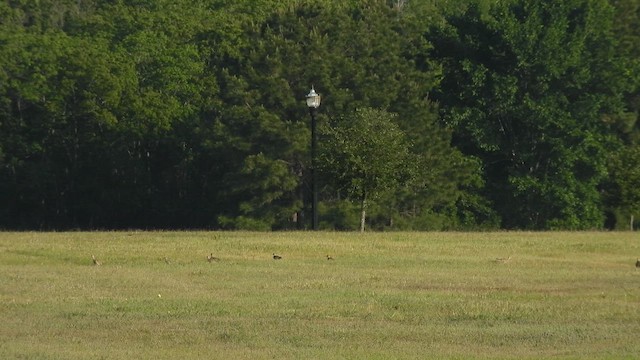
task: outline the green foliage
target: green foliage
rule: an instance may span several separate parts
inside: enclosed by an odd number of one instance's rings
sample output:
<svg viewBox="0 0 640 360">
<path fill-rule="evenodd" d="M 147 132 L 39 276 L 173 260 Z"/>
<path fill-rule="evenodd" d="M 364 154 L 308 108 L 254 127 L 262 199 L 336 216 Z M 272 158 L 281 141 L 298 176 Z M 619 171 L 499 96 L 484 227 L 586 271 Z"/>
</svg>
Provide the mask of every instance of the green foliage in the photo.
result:
<svg viewBox="0 0 640 360">
<path fill-rule="evenodd" d="M 385 111 L 369 108 L 356 109 L 353 114 L 347 115 L 335 123 L 324 127 L 322 131 L 322 140 L 323 144 L 318 163 L 323 175 L 335 182 L 338 189 L 345 191 L 347 195 L 359 201 L 367 199 L 374 199 L 382 193 L 394 188 L 399 184 L 406 182 L 413 176 L 413 169 L 415 161 L 410 150 L 410 145 L 404 134 L 394 122 L 394 115 Z"/>
<path fill-rule="evenodd" d="M 120 0 L 19 0 L 0 3 L 0 204 L 0 227 L 15 228 L 202 228 L 267 229 L 304 228 L 300 220 L 309 209 L 309 118 L 303 99 L 312 84 L 324 97 L 317 117 L 320 124 L 337 124 L 358 109 L 372 108 L 394 116 L 387 123 L 408 145 L 401 175 L 375 177 L 345 172 L 340 177 L 323 179 L 320 195 L 323 228 L 353 229 L 344 194 L 374 190 L 378 199 L 369 209 L 373 229 L 468 229 L 496 227 L 537 229 L 601 227 L 605 211 L 615 213 L 631 211 L 635 180 L 624 161 L 638 144 L 640 65 L 638 58 L 638 5 L 632 0 L 574 0 L 563 2 L 499 1 L 491 0 L 432 2 L 363 0 L 335 1 L 279 0 L 239 1 L 217 0 Z M 375 141 L 378 130 L 350 138 Z M 349 150 L 362 155 L 373 150 L 368 146 Z M 336 140 L 329 137 L 319 144 L 320 148 Z"/>
<path fill-rule="evenodd" d="M 640 108 L 640 5 L 636 1 L 628 0 L 616 0 L 612 2 L 616 9 L 614 27 L 614 36 L 618 39 L 616 52 L 622 55 L 626 61 L 625 75 L 629 80 L 633 81 L 633 87 L 625 92 L 625 102 L 626 108 L 624 113 L 620 114 L 613 114 L 619 116 L 607 120 L 612 121 L 619 121 L 619 130 L 623 139 L 627 142 L 638 142 L 640 125 L 637 120 Z"/>
<path fill-rule="evenodd" d="M 622 107 L 620 89 L 627 87 L 621 62 L 614 57 L 614 43 L 611 31 L 612 11 L 605 1 L 576 1 L 557 3 L 517 1 L 498 3 L 483 11 L 478 5 L 470 5 L 464 13 L 449 16 L 447 26 L 434 29 L 435 55 L 445 66 L 445 76 L 438 93 L 445 120 L 454 130 L 455 143 L 466 153 L 479 157 L 483 161 L 488 195 L 500 214 L 504 227 L 539 229 L 559 228 L 578 229 L 602 227 L 603 218 L 598 186 L 606 176 L 606 154 L 614 140 L 602 118 L 603 114 L 618 112 Z"/>
<path fill-rule="evenodd" d="M 342 231 L 354 231 L 359 229 L 359 223 L 360 219 L 359 212 L 359 206 L 348 200 L 329 200 L 319 203 L 319 217 L 321 220 L 319 225 L 320 229 L 324 229 Z"/>
<path fill-rule="evenodd" d="M 227 179 L 233 186 L 228 186 L 233 190 L 229 197 L 238 199 L 240 216 L 235 218 L 231 216 L 223 216 L 220 225 L 226 228 L 234 228 L 248 230 L 263 230 L 270 229 L 275 225 L 280 224 L 296 211 L 294 199 L 289 199 L 288 195 L 294 192 L 298 184 L 295 178 L 291 176 L 288 165 L 284 161 L 268 159 L 264 154 L 260 153 L 254 156 L 247 156 L 244 166 L 237 176 L 230 175 Z"/>
<path fill-rule="evenodd" d="M 609 162 L 609 169 L 612 179 L 615 179 L 615 183 L 610 187 L 611 191 L 609 200 L 632 214 L 640 214 L 640 146 L 636 145 L 632 147 L 628 147 L 617 153 L 615 157 L 611 158 Z"/>
<path fill-rule="evenodd" d="M 122 226 L 156 226 L 167 221 L 177 204 L 165 201 L 177 192 L 177 197 L 186 200 L 184 189 L 171 189 L 179 181 L 185 181 L 186 159 L 167 155 L 172 144 L 186 151 L 186 141 L 175 141 L 170 133 L 199 112 L 202 99 L 199 92 L 211 89 L 206 81 L 200 81 L 203 70 L 202 60 L 195 46 L 177 43 L 161 32 L 149 27 L 141 29 L 139 25 L 147 19 L 143 16 L 136 20 L 120 17 L 120 7 L 96 10 L 96 16 L 74 17 L 72 28 L 25 25 L 24 29 L 1 33 L 7 50 L 1 59 L 5 73 L 10 80 L 3 89 L 2 126 L 6 138 L 1 139 L 0 146 L 9 156 L 4 159 L 13 165 L 0 169 L 7 223 L 17 227 Z M 116 10 L 112 29 L 103 29 L 100 15 L 109 10 Z M 88 37 L 84 27 L 97 33 Z"/>
<path fill-rule="evenodd" d="M 397 124 L 419 145 L 415 149 L 428 164 L 432 181 L 428 187 L 432 190 L 429 195 L 417 194 L 425 208 L 433 206 L 428 197 L 437 192 L 439 201 L 455 202 L 457 181 L 465 182 L 468 172 L 461 171 L 456 177 L 450 178 L 449 163 L 462 163 L 461 155 L 449 146 L 450 134 L 438 127 L 435 109 L 426 99 L 436 80 L 437 68 L 424 59 L 419 65 L 407 59 L 408 54 L 417 57 L 425 55 L 430 46 L 418 32 L 408 32 L 418 23 L 400 22 L 395 11 L 380 2 L 372 2 L 365 8 L 361 4 L 321 5 L 303 2 L 275 11 L 262 22 L 247 24 L 244 29 L 248 41 L 236 47 L 237 52 L 214 54 L 220 67 L 216 69 L 221 88 L 220 116 L 216 127 L 224 132 L 216 138 L 234 139 L 225 147 L 234 151 L 224 158 L 240 158 L 260 152 L 273 159 L 279 159 L 290 165 L 290 174 L 300 181 L 297 193 L 308 193 L 306 178 L 310 162 L 308 156 L 308 115 L 301 103 L 302 97 L 313 83 L 324 96 L 319 113 L 319 123 L 351 112 L 360 105 L 393 109 L 402 115 Z M 269 115 L 269 129 L 276 131 L 264 139 L 274 138 L 268 142 L 259 137 L 265 122 L 250 126 L 240 126 L 256 111 Z M 320 198 L 331 203 L 336 189 L 324 188 Z M 228 206 L 239 203 L 245 200 L 236 200 Z M 247 191 L 242 195 L 249 196 L 253 192 Z M 459 158 L 449 162 L 449 156 Z M 446 187 L 449 191 L 435 191 Z"/>
</svg>

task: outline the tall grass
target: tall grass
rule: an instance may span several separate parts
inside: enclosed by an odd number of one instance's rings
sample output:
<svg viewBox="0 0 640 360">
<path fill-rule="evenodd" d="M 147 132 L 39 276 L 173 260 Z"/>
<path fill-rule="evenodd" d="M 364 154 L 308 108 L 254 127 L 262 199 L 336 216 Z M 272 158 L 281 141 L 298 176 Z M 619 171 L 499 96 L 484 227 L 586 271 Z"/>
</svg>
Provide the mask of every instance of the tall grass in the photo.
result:
<svg viewBox="0 0 640 360">
<path fill-rule="evenodd" d="M 178 358 L 251 359 L 289 358 L 296 359 L 343 358 L 356 359 L 423 358 L 636 358 L 640 352 L 640 271 L 633 266 L 640 253 L 638 234 L 593 232 L 575 233 L 355 233 L 150 232 L 74 232 L 70 233 L 0 233 L 0 358 L 5 359 L 174 359 Z M 206 255 L 212 253 L 221 261 L 207 262 Z M 95 255 L 103 265 L 93 266 L 90 255 Z M 283 260 L 272 260 L 273 252 L 283 256 Z"/>
</svg>

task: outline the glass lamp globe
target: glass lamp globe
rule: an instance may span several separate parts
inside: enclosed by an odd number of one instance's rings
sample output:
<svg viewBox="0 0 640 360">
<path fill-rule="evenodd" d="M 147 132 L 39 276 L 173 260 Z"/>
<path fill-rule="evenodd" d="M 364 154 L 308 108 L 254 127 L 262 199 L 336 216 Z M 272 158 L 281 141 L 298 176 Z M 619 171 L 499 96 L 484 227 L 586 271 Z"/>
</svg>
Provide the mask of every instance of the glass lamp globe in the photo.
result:
<svg viewBox="0 0 640 360">
<path fill-rule="evenodd" d="M 321 100 L 321 96 L 315 92 L 315 91 L 312 85 L 312 88 L 309 93 L 309 94 L 306 95 L 306 99 L 307 105 L 310 108 L 318 108 L 320 105 Z"/>
</svg>

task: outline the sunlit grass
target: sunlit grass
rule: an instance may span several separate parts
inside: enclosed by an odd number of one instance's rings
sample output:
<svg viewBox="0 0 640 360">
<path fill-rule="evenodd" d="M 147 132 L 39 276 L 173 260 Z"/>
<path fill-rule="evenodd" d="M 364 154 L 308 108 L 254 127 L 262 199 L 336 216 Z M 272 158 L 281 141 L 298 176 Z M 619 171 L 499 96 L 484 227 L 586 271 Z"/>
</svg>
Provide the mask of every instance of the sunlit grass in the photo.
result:
<svg viewBox="0 0 640 360">
<path fill-rule="evenodd" d="M 632 358 L 640 354 L 640 271 L 633 266 L 640 253 L 640 240 L 635 233 L 535 233 L 513 232 L 489 233 L 313 233 L 185 232 L 75 232 L 71 233 L 0 233 L 0 358 L 85 359 L 91 357 L 114 359 L 218 358 L 222 359 L 305 358 L 387 359 L 392 358 Z M 100 267 L 92 265 L 92 253 L 103 263 Z M 212 253 L 221 261 L 207 262 L 206 255 Z M 283 256 L 282 260 L 272 260 L 273 252 Z"/>
</svg>

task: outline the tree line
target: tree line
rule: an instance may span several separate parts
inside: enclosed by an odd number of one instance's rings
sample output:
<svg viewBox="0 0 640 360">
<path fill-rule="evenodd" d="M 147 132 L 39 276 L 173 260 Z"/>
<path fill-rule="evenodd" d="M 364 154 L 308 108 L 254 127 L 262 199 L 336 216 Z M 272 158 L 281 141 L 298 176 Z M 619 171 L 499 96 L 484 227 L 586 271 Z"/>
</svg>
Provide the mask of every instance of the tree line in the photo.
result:
<svg viewBox="0 0 640 360">
<path fill-rule="evenodd" d="M 640 5 L 635 0 L 545 0 L 403 1 L 369 0 L 327 1 L 287 0 L 19 0 L 0 3 L 0 229 L 182 229 L 186 228 L 276 230 L 309 228 L 310 217 L 310 117 L 304 99 L 312 85 L 323 96 L 318 115 L 318 164 L 320 228 L 342 230 L 359 229 L 366 205 L 366 227 L 379 230 L 578 229 L 629 228 L 640 209 Z"/>
</svg>

